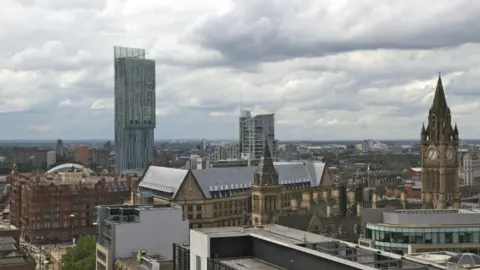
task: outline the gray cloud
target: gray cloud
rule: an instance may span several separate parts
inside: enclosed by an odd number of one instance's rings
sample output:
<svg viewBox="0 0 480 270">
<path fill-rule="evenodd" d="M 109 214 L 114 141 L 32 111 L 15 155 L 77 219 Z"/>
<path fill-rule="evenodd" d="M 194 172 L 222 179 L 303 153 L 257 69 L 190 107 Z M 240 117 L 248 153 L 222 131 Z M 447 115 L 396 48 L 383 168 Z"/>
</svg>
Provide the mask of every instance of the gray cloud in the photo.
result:
<svg viewBox="0 0 480 270">
<path fill-rule="evenodd" d="M 127 0 L 62 2 L 50 0 L 6 0 L 5 9 L 0 10 L 0 45 L 0 125 L 12 127 L 1 133 L 4 138 L 113 138 L 113 45 L 146 48 L 149 57 L 157 60 L 157 138 L 236 138 L 240 105 L 257 113 L 275 112 L 277 122 L 277 136 L 281 139 L 308 138 L 312 139 L 375 138 L 418 138 L 418 130 L 426 119 L 438 71 L 442 72 L 449 103 L 455 120 L 460 124 L 462 137 L 477 137 L 480 129 L 471 125 L 480 106 L 479 87 L 480 34 L 475 30 L 479 27 L 480 3 L 462 0 L 454 1 L 443 0 L 414 2 L 402 1 L 358 1 L 343 7 L 339 1 L 223 0 L 139 1 Z"/>
<path fill-rule="evenodd" d="M 434 9 L 429 1 L 410 3 L 397 1 L 391 2 L 392 7 L 378 1 L 358 2 L 344 14 L 340 13 L 333 17 L 329 12 L 333 1 L 324 1 L 325 5 L 318 6 L 316 1 L 305 0 L 292 2 L 273 0 L 264 1 L 234 1 L 234 8 L 226 14 L 209 16 L 192 31 L 191 36 L 192 41 L 200 44 L 206 48 L 215 50 L 220 52 L 235 64 L 239 61 L 257 62 L 262 61 L 276 61 L 290 58 L 323 56 L 334 53 L 366 50 L 387 49 L 418 50 L 457 46 L 466 43 L 480 41 L 480 33 L 475 30 L 480 24 L 477 17 L 480 12 L 480 4 L 469 1 L 437 1 Z M 384 11 L 389 15 L 380 14 Z"/>
</svg>

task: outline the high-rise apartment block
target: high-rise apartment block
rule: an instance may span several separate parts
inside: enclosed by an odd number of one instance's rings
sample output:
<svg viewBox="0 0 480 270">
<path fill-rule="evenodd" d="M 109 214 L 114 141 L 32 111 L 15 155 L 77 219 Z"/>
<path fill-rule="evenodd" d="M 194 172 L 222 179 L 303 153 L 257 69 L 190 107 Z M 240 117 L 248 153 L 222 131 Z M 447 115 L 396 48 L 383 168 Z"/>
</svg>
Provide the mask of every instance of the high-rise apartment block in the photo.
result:
<svg viewBox="0 0 480 270">
<path fill-rule="evenodd" d="M 243 110 L 239 119 L 240 151 L 242 158 L 247 158 L 257 160 L 261 158 L 266 144 L 265 141 L 267 142 L 273 158 L 275 155 L 275 125 L 274 114 L 265 114 L 253 116 L 251 115 L 250 111 Z"/>
<path fill-rule="evenodd" d="M 114 47 L 114 54 L 115 94 L 115 135 L 116 157 L 116 172 L 120 173 L 125 170 L 146 168 L 153 161 L 154 143 L 154 129 L 156 125 L 155 114 L 156 103 L 155 100 L 155 60 L 145 59 L 145 50 L 139 49 L 120 47 Z"/>
</svg>

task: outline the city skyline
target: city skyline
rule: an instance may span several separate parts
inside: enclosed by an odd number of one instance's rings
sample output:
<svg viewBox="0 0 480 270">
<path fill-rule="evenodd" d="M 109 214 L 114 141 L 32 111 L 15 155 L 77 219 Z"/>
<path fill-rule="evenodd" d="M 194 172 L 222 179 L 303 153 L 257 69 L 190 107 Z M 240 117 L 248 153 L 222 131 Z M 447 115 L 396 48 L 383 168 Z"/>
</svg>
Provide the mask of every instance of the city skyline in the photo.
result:
<svg viewBox="0 0 480 270">
<path fill-rule="evenodd" d="M 418 139 L 423 121 L 427 122 L 427 113 L 432 101 L 437 77 L 441 71 L 453 123 L 458 122 L 461 140 L 480 136 L 480 127 L 474 125 L 480 105 L 479 77 L 480 33 L 471 30 L 480 12 L 480 3 L 469 1 L 426 1 L 412 3 L 403 1 L 373 1 L 344 4 L 340 1 L 310 1 L 280 2 L 272 0 L 258 1 L 152 1 L 142 7 L 131 1 L 88 1 L 66 3 L 50 0 L 36 2 L 7 0 L 8 10 L 0 11 L 0 24 L 8 26 L 0 36 L 0 122 L 4 127 L 0 139 L 114 138 L 113 75 L 111 52 L 114 45 L 145 48 L 148 58 L 156 61 L 156 94 L 157 98 L 155 139 L 193 138 L 222 139 L 238 139 L 238 120 L 241 106 L 254 114 L 275 113 L 275 137 L 281 140 L 302 140 Z M 25 25 L 23 18 L 34 18 L 34 22 Z"/>
</svg>

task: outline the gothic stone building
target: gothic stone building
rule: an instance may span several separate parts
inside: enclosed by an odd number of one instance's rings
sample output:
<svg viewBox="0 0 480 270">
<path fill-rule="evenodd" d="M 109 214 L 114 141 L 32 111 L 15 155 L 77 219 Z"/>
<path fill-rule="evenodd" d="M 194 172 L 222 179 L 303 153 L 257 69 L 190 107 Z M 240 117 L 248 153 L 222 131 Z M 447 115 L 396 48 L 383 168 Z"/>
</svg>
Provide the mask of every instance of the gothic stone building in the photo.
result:
<svg viewBox="0 0 480 270">
<path fill-rule="evenodd" d="M 156 203 L 173 202 L 183 206 L 184 216 L 189 219 L 192 228 L 207 227 L 237 226 L 244 224 L 246 214 L 249 218 L 252 212 L 253 202 L 267 198 L 268 203 L 277 209 L 290 209 L 292 204 L 302 200 L 303 193 L 313 194 L 313 198 L 320 199 L 323 195 L 322 190 L 331 189 L 332 183 L 326 164 L 319 162 L 274 162 L 276 163 L 257 166 L 265 169 L 265 176 L 256 175 L 256 167 L 240 167 L 210 168 L 199 170 L 186 170 L 164 167 L 150 166 L 141 179 L 135 198 L 135 203 Z M 255 185 L 256 181 L 268 181 L 268 166 L 274 166 L 278 173 L 275 186 L 268 187 Z M 254 217 L 266 218 L 261 212 Z"/>
<path fill-rule="evenodd" d="M 437 84 L 433 103 L 429 111 L 427 127 L 422 126 L 421 135 L 421 164 L 422 170 L 421 175 L 422 191 L 421 198 L 425 208 L 445 209 L 448 205 L 453 205 L 455 209 L 460 207 L 460 200 L 458 170 L 459 165 L 458 160 L 459 134 L 457 126 L 452 127 L 450 109 L 447 104 L 442 82 L 439 76 Z"/>
</svg>

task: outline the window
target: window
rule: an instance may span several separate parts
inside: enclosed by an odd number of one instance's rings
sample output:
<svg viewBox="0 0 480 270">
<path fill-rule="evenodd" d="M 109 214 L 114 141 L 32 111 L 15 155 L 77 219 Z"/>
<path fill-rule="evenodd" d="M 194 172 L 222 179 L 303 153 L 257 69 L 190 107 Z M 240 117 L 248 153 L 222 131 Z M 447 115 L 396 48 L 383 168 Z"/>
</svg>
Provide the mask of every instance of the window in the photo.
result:
<svg viewBox="0 0 480 270">
<path fill-rule="evenodd" d="M 200 270 L 202 269 L 201 264 L 201 258 L 198 256 L 196 256 L 196 270 Z"/>
<path fill-rule="evenodd" d="M 106 254 L 99 250 L 97 250 L 97 258 L 104 262 L 106 262 Z"/>
</svg>

